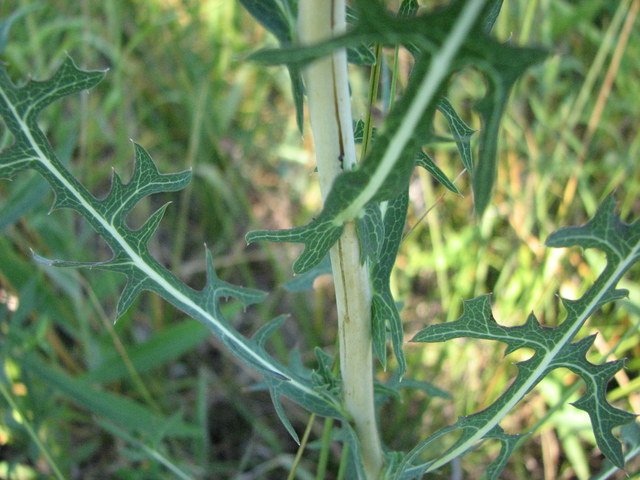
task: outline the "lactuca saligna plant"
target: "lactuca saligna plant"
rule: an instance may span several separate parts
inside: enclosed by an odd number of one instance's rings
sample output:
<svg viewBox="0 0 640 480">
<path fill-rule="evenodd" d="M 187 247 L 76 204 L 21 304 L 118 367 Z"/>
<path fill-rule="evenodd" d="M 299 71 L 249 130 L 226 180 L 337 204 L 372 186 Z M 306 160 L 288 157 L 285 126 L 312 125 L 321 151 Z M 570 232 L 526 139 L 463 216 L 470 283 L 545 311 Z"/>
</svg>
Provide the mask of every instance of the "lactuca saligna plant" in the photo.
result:
<svg viewBox="0 0 640 480">
<path fill-rule="evenodd" d="M 563 300 L 567 315 L 557 328 L 543 328 L 532 314 L 521 327 L 502 327 L 493 318 L 488 295 L 465 301 L 463 315 L 454 322 L 426 327 L 413 338 L 417 342 L 437 342 L 460 337 L 491 339 L 506 343 L 508 352 L 527 347 L 535 354 L 520 365 L 516 379 L 493 404 L 429 436 L 408 453 L 385 451 L 379 436 L 374 398 L 373 354 L 386 369 L 388 338 L 398 363 L 398 379 L 406 375 L 401 320 L 388 283 L 402 236 L 407 209 L 409 177 L 416 166 L 424 167 L 449 189 L 457 189 L 421 148 L 436 139 L 432 126 L 436 110 L 446 117 L 464 166 L 471 176 L 477 215 L 481 215 L 490 200 L 495 173 L 498 126 L 512 86 L 527 67 L 545 58 L 542 50 L 504 45 L 489 35 L 502 1 L 470 0 L 418 15 L 415 0 L 403 1 L 398 15 L 390 14 L 380 2 L 355 0 L 351 11 L 343 1 L 242 0 L 246 8 L 280 39 L 282 49 L 259 52 L 254 58 L 265 63 L 285 63 L 289 67 L 300 126 L 303 98 L 306 91 L 324 207 L 308 225 L 282 231 L 253 231 L 246 236 L 248 241 L 303 242 L 305 249 L 293 266 L 295 273 L 311 275 L 329 254 L 335 284 L 339 324 L 340 376 L 332 374 L 331 359 L 319 349 L 317 371 L 283 364 L 266 352 L 265 343 L 282 323 L 281 317 L 266 323 L 249 339 L 238 333 L 222 315 L 219 300 L 230 296 L 247 305 L 263 300 L 265 293 L 227 283 L 216 276 L 210 251 L 205 251 L 207 281 L 200 291 L 189 287 L 152 257 L 146 245 L 160 224 L 166 205 L 160 208 L 136 231 L 127 226 L 126 217 L 140 200 L 151 194 L 181 190 L 189 183 L 190 173 L 161 174 L 143 147 L 136 145 L 133 178 L 126 184 L 114 173 L 109 195 L 98 200 L 62 165 L 36 120 L 45 106 L 67 95 L 94 87 L 106 72 L 81 70 L 68 58 L 50 79 L 17 86 L 0 69 L 0 113 L 14 141 L 0 154 L 0 176 L 7 178 L 32 168 L 45 178 L 56 195 L 53 208 L 70 208 L 81 214 L 112 249 L 113 257 L 104 263 L 49 260 L 35 255 L 36 260 L 53 266 L 95 268 L 122 273 L 128 277 L 116 311 L 119 317 L 142 290 L 152 291 L 208 327 L 232 353 L 263 375 L 279 417 L 294 439 L 298 438 L 281 405 L 283 395 L 316 415 L 334 418 L 341 422 L 340 440 L 345 442 L 351 476 L 359 478 L 418 478 L 449 463 L 486 439 L 501 442 L 501 453 L 487 466 L 487 477 L 496 479 L 521 437 L 503 432 L 499 423 L 554 368 L 568 368 L 584 379 L 587 391 L 575 405 L 589 414 L 597 444 L 609 460 L 622 469 L 625 458 L 612 429 L 632 420 L 634 416 L 607 403 L 605 387 L 622 362 L 593 365 L 585 357 L 594 337 L 573 341 L 580 328 L 596 309 L 626 295 L 615 287 L 622 276 L 640 257 L 640 223 L 625 224 L 614 214 L 614 201 L 610 196 L 587 225 L 560 229 L 548 239 L 548 246 L 598 248 L 607 255 L 607 265 L 593 285 L 578 300 Z M 372 122 L 357 123 L 354 131 L 350 105 L 347 58 L 363 64 L 379 58 L 367 49 L 371 46 L 405 46 L 415 59 L 408 85 L 373 136 Z M 464 67 L 476 68 L 487 80 L 486 96 L 475 107 L 482 120 L 477 161 L 471 157 L 470 131 L 444 96 L 450 76 Z M 458 431 L 457 439 L 448 449 L 432 448 L 446 433 Z M 357 161 L 356 140 L 363 141 L 361 160 Z M 300 33 L 294 31 L 296 11 Z"/>
</svg>

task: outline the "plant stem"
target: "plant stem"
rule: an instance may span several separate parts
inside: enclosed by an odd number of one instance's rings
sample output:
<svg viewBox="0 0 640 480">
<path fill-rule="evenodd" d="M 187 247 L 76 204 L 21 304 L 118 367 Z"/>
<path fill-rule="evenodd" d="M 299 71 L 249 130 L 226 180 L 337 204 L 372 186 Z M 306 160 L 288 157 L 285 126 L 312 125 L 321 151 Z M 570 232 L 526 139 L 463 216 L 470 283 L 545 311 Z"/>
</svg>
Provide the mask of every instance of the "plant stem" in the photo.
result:
<svg viewBox="0 0 640 480">
<path fill-rule="evenodd" d="M 376 421 L 373 387 L 373 373 L 371 327 L 371 296 L 367 266 L 360 263 L 360 249 L 354 222 L 347 222 L 342 236 L 330 251 L 336 295 L 339 329 L 340 364 L 343 388 L 344 404 L 351 417 L 356 434 L 359 439 L 364 469 L 368 479 L 378 478 L 383 464 L 383 453 Z M 332 55 L 313 62 L 305 71 L 305 82 L 322 196 L 326 198 L 336 177 L 343 169 L 348 170 L 355 168 L 356 160 L 347 72 L 346 51 L 337 49 Z M 344 0 L 302 0 L 299 5 L 299 23 L 300 39 L 302 43 L 314 43 L 344 31 L 346 27 L 346 9 Z"/>
</svg>

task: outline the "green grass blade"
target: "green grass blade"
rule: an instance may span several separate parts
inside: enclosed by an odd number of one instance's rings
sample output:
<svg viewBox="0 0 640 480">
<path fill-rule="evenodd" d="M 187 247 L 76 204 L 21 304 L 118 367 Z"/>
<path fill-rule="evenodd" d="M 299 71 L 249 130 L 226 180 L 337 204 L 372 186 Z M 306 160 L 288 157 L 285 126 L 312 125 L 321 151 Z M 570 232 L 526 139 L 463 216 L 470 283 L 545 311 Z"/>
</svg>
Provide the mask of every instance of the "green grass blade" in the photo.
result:
<svg viewBox="0 0 640 480">
<path fill-rule="evenodd" d="M 35 356 L 30 356 L 23 359 L 23 365 L 32 373 L 37 375 L 54 390 L 61 392 L 75 403 L 93 413 L 131 432 L 137 432 L 156 440 L 164 436 L 193 437 L 199 435 L 198 428 L 181 421 L 174 421 L 151 411 L 139 403 L 112 393 L 96 389 L 89 382 L 71 377 L 51 367 Z"/>
</svg>

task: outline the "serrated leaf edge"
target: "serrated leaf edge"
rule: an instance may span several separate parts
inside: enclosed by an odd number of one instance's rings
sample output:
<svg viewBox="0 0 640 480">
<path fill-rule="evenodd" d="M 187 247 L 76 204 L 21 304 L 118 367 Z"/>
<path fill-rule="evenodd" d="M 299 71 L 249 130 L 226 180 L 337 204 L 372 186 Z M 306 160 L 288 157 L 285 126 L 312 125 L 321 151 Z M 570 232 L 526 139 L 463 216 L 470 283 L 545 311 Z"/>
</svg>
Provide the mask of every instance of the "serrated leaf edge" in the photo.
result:
<svg viewBox="0 0 640 480">
<path fill-rule="evenodd" d="M 72 207 L 82 215 L 96 222 L 108 238 L 110 246 L 116 244 L 120 250 L 118 256 L 128 257 L 130 268 L 135 269 L 142 274 L 134 286 L 129 285 L 130 291 L 123 293 L 124 300 L 119 303 L 118 313 L 123 313 L 124 309 L 130 305 L 136 294 L 145 289 L 152 290 L 180 309 L 211 327 L 236 354 L 247 359 L 264 374 L 275 374 L 280 380 L 285 379 L 289 385 L 289 390 L 293 388 L 305 396 L 314 398 L 317 405 L 322 404 L 327 408 L 322 413 L 328 416 L 343 417 L 341 406 L 336 402 L 300 381 L 252 349 L 247 340 L 220 319 L 205 309 L 187 293 L 187 287 L 173 274 L 157 263 L 151 264 L 144 259 L 141 252 L 136 251 L 118 230 L 115 225 L 106 219 L 96 208 L 101 203 L 69 174 L 65 167 L 57 162 L 52 161 L 36 139 L 28 122 L 39 112 L 39 108 L 28 108 L 23 118 L 16 109 L 11 98 L 6 94 L 4 86 L 0 86 L 0 95 L 9 111 L 10 121 L 15 121 L 23 138 L 35 154 L 34 162 L 40 166 L 30 165 L 26 166 L 44 170 L 53 178 L 45 177 L 56 194 L 58 188 L 78 204 Z M 96 262 L 92 263 L 52 261 L 39 257 L 40 261 L 52 265 L 109 267 L 109 262 Z M 89 76 L 93 72 L 86 72 L 76 67 L 72 60 L 69 58 L 51 78 L 63 75 L 62 68 L 72 68 L 76 72 Z M 6 78 L 9 87 L 19 92 L 20 88 L 16 87 Z M 59 98 L 75 90 L 71 89 L 62 94 L 58 91 Z M 42 141 L 46 142 L 43 133 L 36 131 L 42 137 Z M 16 139 L 14 145 L 19 144 L 18 136 L 14 135 Z M 127 274 L 128 280 L 132 280 L 132 275 Z M 95 201 L 96 207 L 91 203 Z"/>
</svg>

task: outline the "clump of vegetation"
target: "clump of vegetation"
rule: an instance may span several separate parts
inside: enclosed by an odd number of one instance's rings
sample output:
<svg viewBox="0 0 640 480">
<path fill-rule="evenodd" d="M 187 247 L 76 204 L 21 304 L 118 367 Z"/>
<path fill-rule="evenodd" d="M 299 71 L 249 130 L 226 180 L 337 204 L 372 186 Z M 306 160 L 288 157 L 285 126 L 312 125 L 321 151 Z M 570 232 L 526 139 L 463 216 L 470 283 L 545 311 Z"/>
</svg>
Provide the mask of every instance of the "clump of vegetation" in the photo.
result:
<svg viewBox="0 0 640 480">
<path fill-rule="evenodd" d="M 4 123 L 0 176 L 12 180 L 2 209 L 4 277 L 2 396 L 8 408 L 0 426 L 10 461 L 0 464 L 4 476 L 35 476 L 38 469 L 60 478 L 81 475 L 273 478 L 314 478 L 410 479 L 436 474 L 520 478 L 525 472 L 563 468 L 584 479 L 597 469 L 602 479 L 632 467 L 640 446 L 632 409 L 637 407 L 637 375 L 624 373 L 622 360 L 607 360 L 609 353 L 637 355 L 637 308 L 631 270 L 640 258 L 640 222 L 625 223 L 615 209 L 632 212 L 638 193 L 635 162 L 626 159 L 598 186 L 590 159 L 603 108 L 624 52 L 638 8 L 628 1 L 614 11 L 584 85 L 555 118 L 541 107 L 570 90 L 550 49 L 526 46 L 536 14 L 536 2 L 527 3 L 519 42 L 499 40 L 493 31 L 503 6 L 501 0 L 468 0 L 437 7 L 404 0 L 397 7 L 368 1 L 242 0 L 241 5 L 278 40 L 278 48 L 265 48 L 239 63 L 204 47 L 166 51 L 159 46 L 173 34 L 185 42 L 198 25 L 218 52 L 227 41 L 247 51 L 251 42 L 240 34 L 250 19 L 232 4 L 217 10 L 178 4 L 144 13 L 116 1 L 102 8 L 110 43 L 103 43 L 91 24 L 92 7 L 84 3 L 78 17 L 45 28 L 37 22 L 48 8 L 18 7 L 4 20 L 0 47 L 10 61 L 0 72 L 0 114 Z M 41 71 L 48 71 L 50 37 L 73 44 L 88 59 L 92 46 L 102 52 L 114 71 L 82 69 L 67 55 L 45 80 L 11 80 L 28 68 L 27 51 Z M 113 174 L 108 185 L 88 161 L 121 159 L 133 111 L 150 124 L 135 137 L 133 174 Z M 292 280 L 272 246 L 245 248 L 237 233 L 253 213 L 274 228 L 248 232 L 246 242 L 300 243 Z M 559 124 L 566 132 L 558 135 L 547 167 L 530 118 L 544 125 Z M 612 55 L 583 136 L 576 137 L 600 66 Z M 314 199 L 318 210 L 295 228 L 279 212 Z M 578 273 L 559 281 L 559 257 L 548 248 L 569 248 Z M 520 80 L 534 93 L 511 118 L 508 114 L 510 95 Z M 526 465 L 528 440 L 542 428 L 543 465 Z M 180 166 L 154 163 L 145 144 L 167 145 Z M 480 340 L 496 340 L 517 363 L 512 369 L 492 354 Z M 300 130 L 314 142 L 313 168 L 295 146 Z M 292 160 L 283 167 L 242 157 L 275 152 Z M 566 7 L 593 29 L 609 10 L 584 12 Z M 573 431 L 569 412 L 583 411 L 589 427 L 585 437 Z M 21 24 L 31 44 L 12 49 L 8 32 Z M 509 174 L 499 169 L 501 125 L 507 133 Z M 201 342 L 211 334 L 228 355 L 221 361 Z M 305 169 L 317 171 L 319 191 L 296 180 Z M 113 78 L 102 104 L 85 93 Z M 598 322 L 611 345 L 584 330 L 587 320 Z M 592 467 L 585 451 L 592 443 L 607 460 Z M 278 128 L 282 120 L 288 94 L 295 108 L 288 128 Z M 142 80 L 133 99 L 128 70 L 139 70 Z M 177 80 L 171 91 L 149 71 L 166 73 Z M 579 219 L 572 205 L 580 197 L 591 219 Z M 108 440 L 73 423 L 89 423 L 108 433 Z M 291 92 L 281 87 L 283 70 L 258 65 L 285 65 Z M 428 211 L 435 206 L 452 212 L 448 223 Z M 326 300 L 325 274 L 333 279 L 334 301 Z M 259 400 L 268 394 L 279 426 Z M 563 456 L 544 450 L 546 442 L 563 445 Z M 73 402 L 59 412 L 55 391 Z M 54 194 L 50 217 L 44 216 L 49 188 Z M 527 174 L 518 156 L 535 156 Z M 127 8 L 144 21 L 127 25 Z M 80 92 L 81 105 L 59 102 Z M 269 298 L 263 288 L 285 284 Z M 473 393 L 462 387 L 481 378 Z M 292 442 L 283 441 L 278 429 L 288 432 Z M 624 157 L 639 149 L 634 139 Z M 187 145 L 170 147 L 173 136 Z M 398 301 L 408 291 L 404 312 Z M 253 25 L 249 35 L 265 35 Z"/>
</svg>

